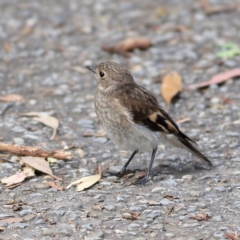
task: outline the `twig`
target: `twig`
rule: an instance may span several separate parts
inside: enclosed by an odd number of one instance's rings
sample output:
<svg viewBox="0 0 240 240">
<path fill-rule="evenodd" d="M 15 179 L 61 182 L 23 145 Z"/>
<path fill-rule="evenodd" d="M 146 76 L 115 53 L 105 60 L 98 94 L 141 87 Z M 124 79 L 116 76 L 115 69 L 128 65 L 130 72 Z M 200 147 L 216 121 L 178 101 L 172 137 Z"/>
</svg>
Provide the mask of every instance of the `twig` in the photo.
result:
<svg viewBox="0 0 240 240">
<path fill-rule="evenodd" d="M 185 119 L 181 119 L 177 121 L 178 124 L 190 121 L 192 120 L 189 118 L 183 118 Z"/>
<path fill-rule="evenodd" d="M 56 150 L 49 152 L 46 151 L 40 148 L 33 147 L 29 146 L 21 146 L 8 144 L 0 142 L 0 152 L 6 152 L 17 155 L 25 156 L 44 157 L 44 158 L 48 157 L 52 157 L 57 159 L 66 160 L 73 158 L 72 154 L 60 150 Z"/>
<path fill-rule="evenodd" d="M 215 6 L 210 6 L 208 0 L 201 0 L 201 4 L 205 13 L 208 15 L 210 15 L 216 13 L 230 11 L 234 10 L 238 7 L 236 5 L 222 6 L 217 5 Z"/>
<path fill-rule="evenodd" d="M 238 120 L 231 122 L 224 123 L 220 126 L 224 126 L 234 124 L 240 124 L 240 120 Z"/>
<path fill-rule="evenodd" d="M 86 70 L 88 69 L 81 68 L 83 67 L 75 66 L 66 66 L 67 69 L 78 72 L 78 73 L 82 73 L 83 74 L 89 71 Z"/>
</svg>

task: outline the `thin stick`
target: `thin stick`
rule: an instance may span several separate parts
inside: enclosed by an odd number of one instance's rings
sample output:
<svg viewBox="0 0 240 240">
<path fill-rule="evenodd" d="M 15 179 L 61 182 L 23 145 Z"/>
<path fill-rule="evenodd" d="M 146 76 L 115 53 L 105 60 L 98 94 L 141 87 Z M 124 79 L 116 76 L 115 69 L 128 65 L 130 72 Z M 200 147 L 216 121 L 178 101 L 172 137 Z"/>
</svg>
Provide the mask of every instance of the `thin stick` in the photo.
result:
<svg viewBox="0 0 240 240">
<path fill-rule="evenodd" d="M 6 152 L 17 155 L 24 156 L 45 157 L 44 158 L 48 157 L 52 157 L 57 159 L 66 160 L 73 158 L 72 154 L 59 150 L 54 150 L 50 152 L 48 152 L 40 148 L 28 146 L 21 146 L 8 144 L 0 142 L 0 152 Z"/>
</svg>

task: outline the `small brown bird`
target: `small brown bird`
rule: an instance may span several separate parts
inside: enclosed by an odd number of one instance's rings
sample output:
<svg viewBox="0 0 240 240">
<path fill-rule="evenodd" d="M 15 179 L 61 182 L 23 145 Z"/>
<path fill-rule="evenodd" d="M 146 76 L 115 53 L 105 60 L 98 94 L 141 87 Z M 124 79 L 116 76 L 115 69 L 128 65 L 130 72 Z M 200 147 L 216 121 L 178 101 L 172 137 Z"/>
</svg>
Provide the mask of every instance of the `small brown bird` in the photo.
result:
<svg viewBox="0 0 240 240">
<path fill-rule="evenodd" d="M 135 184 L 142 184 L 147 182 L 149 177 L 151 168 L 153 164 L 159 141 L 166 140 L 170 142 L 177 147 L 184 147 L 201 159 L 207 162 L 210 167 L 212 165 L 208 158 L 201 153 L 196 147 L 196 143 L 183 133 L 172 119 L 167 112 L 164 111 L 153 94 L 144 88 L 136 84 L 132 76 L 129 71 L 118 64 L 113 62 L 103 62 L 96 66 L 85 66 L 94 73 L 97 81 L 97 90 L 95 98 L 95 110 L 100 123 L 112 141 L 122 149 L 133 151 L 132 155 L 124 165 L 120 173 L 123 173 L 134 156 L 139 150 L 140 152 L 152 150 L 152 154 L 149 166 L 145 177 L 135 182 Z"/>
</svg>

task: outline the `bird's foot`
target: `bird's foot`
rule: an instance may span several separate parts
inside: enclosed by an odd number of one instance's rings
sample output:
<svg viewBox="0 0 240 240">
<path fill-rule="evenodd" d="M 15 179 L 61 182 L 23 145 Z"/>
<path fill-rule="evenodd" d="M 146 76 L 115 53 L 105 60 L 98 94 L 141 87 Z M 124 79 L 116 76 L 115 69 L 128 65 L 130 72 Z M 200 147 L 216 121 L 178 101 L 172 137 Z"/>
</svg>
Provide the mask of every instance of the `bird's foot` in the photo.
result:
<svg viewBox="0 0 240 240">
<path fill-rule="evenodd" d="M 141 185 L 147 183 L 149 179 L 149 177 L 147 174 L 146 176 L 134 182 L 133 185 Z"/>
<path fill-rule="evenodd" d="M 124 175 L 126 168 L 123 167 L 117 174 L 117 176 L 121 177 L 122 176 Z"/>
</svg>

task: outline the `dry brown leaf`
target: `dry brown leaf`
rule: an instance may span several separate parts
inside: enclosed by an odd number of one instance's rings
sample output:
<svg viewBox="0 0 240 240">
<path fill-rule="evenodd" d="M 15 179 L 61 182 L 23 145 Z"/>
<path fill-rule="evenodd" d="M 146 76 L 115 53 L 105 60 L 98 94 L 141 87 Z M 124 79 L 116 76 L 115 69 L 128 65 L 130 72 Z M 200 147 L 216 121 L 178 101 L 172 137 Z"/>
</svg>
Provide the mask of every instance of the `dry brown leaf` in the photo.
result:
<svg viewBox="0 0 240 240">
<path fill-rule="evenodd" d="M 123 213 L 122 216 L 123 218 L 131 220 L 135 220 L 139 217 L 141 213 L 139 212 L 131 212 L 129 213 Z"/>
<path fill-rule="evenodd" d="M 60 191 L 63 191 L 65 188 L 63 186 L 62 187 L 60 183 L 55 183 L 55 181 L 51 181 L 47 183 L 47 185 Z"/>
<path fill-rule="evenodd" d="M 92 208 L 95 210 L 100 211 L 102 211 L 102 208 L 98 205 L 94 205 Z"/>
<path fill-rule="evenodd" d="M 18 173 L 13 175 L 9 177 L 6 177 L 2 179 L 1 178 L 1 182 L 4 184 L 6 184 L 6 187 L 20 183 L 25 180 L 26 176 L 27 177 L 25 173 L 24 172 L 20 172 Z"/>
<path fill-rule="evenodd" d="M 84 137 L 104 137 L 107 135 L 104 133 L 97 133 L 86 131 L 81 135 Z"/>
<path fill-rule="evenodd" d="M 130 57 L 132 55 L 128 52 L 132 51 L 137 48 L 143 50 L 144 50 L 150 47 L 152 44 L 151 40 L 145 37 L 139 37 L 137 38 L 130 38 L 123 40 L 123 41 L 112 46 L 103 45 L 102 48 L 104 50 L 111 53 L 116 53 L 122 55 L 126 57 Z"/>
<path fill-rule="evenodd" d="M 168 216 L 173 212 L 174 208 L 174 206 L 168 206 L 167 209 L 166 213 Z"/>
<path fill-rule="evenodd" d="M 191 85 L 186 88 L 187 89 L 191 89 L 193 90 L 210 86 L 212 84 L 220 84 L 226 81 L 227 81 L 232 78 L 240 76 L 240 68 L 236 68 L 226 72 L 218 74 L 214 76 L 208 81 L 207 81 L 200 83 Z"/>
<path fill-rule="evenodd" d="M 88 218 L 89 217 L 94 218 L 98 218 L 98 215 L 94 213 L 90 212 L 87 212 L 86 217 Z"/>
<path fill-rule="evenodd" d="M 0 222 L 13 223 L 19 223 L 23 221 L 23 218 L 8 218 L 6 219 L 1 219 Z"/>
<path fill-rule="evenodd" d="M 5 42 L 3 47 L 6 52 L 11 52 L 12 50 L 11 46 L 9 42 Z"/>
<path fill-rule="evenodd" d="M 191 216 L 188 218 L 193 219 L 199 221 L 208 221 L 210 218 L 211 217 L 207 214 L 198 214 L 194 216 Z"/>
<path fill-rule="evenodd" d="M 162 204 L 163 203 L 153 201 L 149 201 L 148 204 L 150 206 L 161 206 Z"/>
<path fill-rule="evenodd" d="M 166 198 L 171 201 L 175 198 L 174 197 L 170 195 L 166 195 L 162 197 L 165 198 Z"/>
<path fill-rule="evenodd" d="M 43 112 L 31 112 L 21 115 L 24 116 L 34 117 L 33 119 L 36 121 L 40 122 L 47 126 L 51 127 L 53 129 L 53 133 L 51 137 L 50 136 L 50 140 L 53 140 L 56 135 L 57 129 L 59 125 L 59 122 L 57 118 L 51 116 L 47 113 Z"/>
<path fill-rule="evenodd" d="M 142 50 L 144 50 L 150 47 L 152 44 L 150 40 L 151 39 L 149 39 L 145 37 L 140 37 L 136 38 L 132 38 L 126 39 L 125 40 L 121 42 L 121 45 L 122 51 L 126 52 L 131 51 L 132 51 L 136 48 L 138 48 Z"/>
<path fill-rule="evenodd" d="M 69 189 L 71 186 L 76 185 L 77 185 L 76 191 L 81 191 L 85 189 L 90 187 L 96 183 L 101 179 L 102 172 L 100 166 L 97 166 L 97 168 L 99 173 L 95 175 L 84 177 L 80 179 L 75 181 L 68 185 L 66 189 Z"/>
<path fill-rule="evenodd" d="M 122 177 L 125 179 L 129 179 L 133 177 L 134 175 L 134 173 L 130 173 L 126 174 Z"/>
<path fill-rule="evenodd" d="M 146 172 L 144 171 L 139 171 L 135 174 L 134 179 L 137 180 L 146 176 Z"/>
<path fill-rule="evenodd" d="M 4 227 L 0 227 L 0 231 L 4 231 L 6 228 Z"/>
<path fill-rule="evenodd" d="M 49 175 L 58 180 L 62 181 L 62 179 L 54 175 L 50 167 L 48 162 L 43 158 L 39 157 L 21 157 L 21 160 L 26 164 L 37 170 L 45 173 Z"/>
<path fill-rule="evenodd" d="M 131 212 L 130 215 L 131 213 L 131 218 L 132 220 L 136 220 L 141 214 L 140 212 Z"/>
<path fill-rule="evenodd" d="M 0 101 L 11 102 L 18 102 L 25 103 L 25 102 L 24 98 L 20 95 L 14 94 L 7 94 L 9 95 L 2 96 L 0 97 Z"/>
<path fill-rule="evenodd" d="M 73 185 L 77 185 L 76 191 L 81 191 L 92 186 L 96 183 L 101 179 L 101 175 L 99 174 L 95 174 L 97 175 L 88 176 L 80 179 L 76 181 L 75 181 L 69 185 L 68 185 L 66 189 L 68 189 Z"/>
<path fill-rule="evenodd" d="M 168 74 L 164 76 L 161 88 L 161 93 L 165 101 L 167 102 L 168 106 L 169 106 L 174 96 L 176 96 L 182 89 L 182 80 L 180 76 L 177 72 L 173 71 L 175 72 L 168 73 Z"/>
<path fill-rule="evenodd" d="M 204 12 L 209 15 L 216 13 L 232 11 L 237 9 L 237 5 L 226 5 L 228 6 L 215 5 L 211 6 L 208 1 L 209 0 L 201 0 L 201 2 Z"/>
<path fill-rule="evenodd" d="M 1 180 L 2 183 L 7 184 L 4 186 L 10 189 L 14 188 L 22 184 L 20 183 L 25 180 L 25 179 L 36 175 L 34 173 L 35 170 L 32 168 L 28 166 L 26 167 L 24 167 L 22 171 L 16 174 L 9 177 L 6 177 Z"/>
<path fill-rule="evenodd" d="M 227 233 L 223 236 L 227 239 L 234 240 L 239 240 L 240 238 L 240 234 L 239 236 L 237 232 L 234 233 Z"/>
<path fill-rule="evenodd" d="M 9 186 L 4 186 L 8 189 L 12 189 L 16 187 L 21 185 L 21 183 L 17 183 Z"/>
<path fill-rule="evenodd" d="M 77 149 L 76 152 L 79 156 L 81 158 L 82 158 L 87 154 L 81 149 Z"/>
</svg>

